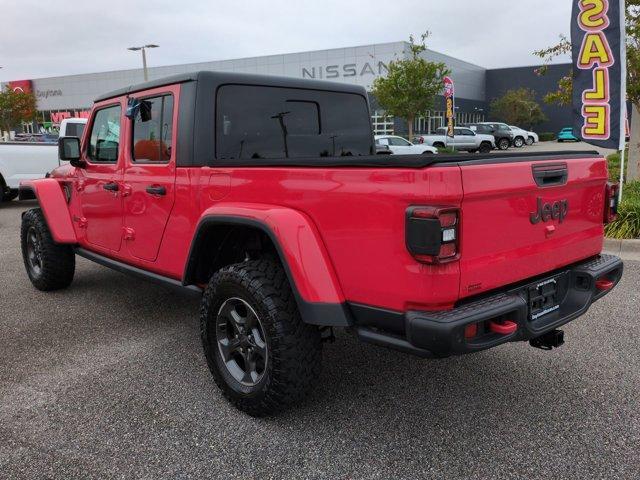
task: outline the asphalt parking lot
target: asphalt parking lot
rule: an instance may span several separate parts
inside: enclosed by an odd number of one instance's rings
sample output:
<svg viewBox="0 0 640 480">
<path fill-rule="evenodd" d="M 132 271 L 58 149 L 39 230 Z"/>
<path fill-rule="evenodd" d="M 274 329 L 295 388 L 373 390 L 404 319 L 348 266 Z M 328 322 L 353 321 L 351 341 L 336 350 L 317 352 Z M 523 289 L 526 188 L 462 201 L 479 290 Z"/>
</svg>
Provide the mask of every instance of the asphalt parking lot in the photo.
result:
<svg viewBox="0 0 640 480">
<path fill-rule="evenodd" d="M 324 369 L 318 388 L 304 406 L 274 418 L 257 420 L 241 414 L 223 400 L 209 374 L 201 350 L 198 328 L 198 302 L 79 259 L 75 281 L 70 290 L 44 294 L 32 288 L 23 269 L 18 243 L 20 211 L 34 204 L 0 204 L 0 478 L 321 478 L 336 479 L 447 478 L 640 478 L 640 329 L 638 323 L 640 263 L 628 262 L 621 286 L 580 319 L 565 327 L 567 345 L 550 353 L 516 343 L 471 356 L 441 360 L 423 360 L 366 345 L 343 333 L 324 349 Z"/>
</svg>

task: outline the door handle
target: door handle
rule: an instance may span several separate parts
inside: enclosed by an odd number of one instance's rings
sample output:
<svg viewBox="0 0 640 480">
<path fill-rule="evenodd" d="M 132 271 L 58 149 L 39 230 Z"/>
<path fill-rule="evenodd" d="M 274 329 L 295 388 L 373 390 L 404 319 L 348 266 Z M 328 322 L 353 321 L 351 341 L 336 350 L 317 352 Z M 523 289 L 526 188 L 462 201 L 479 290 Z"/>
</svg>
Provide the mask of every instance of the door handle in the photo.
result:
<svg viewBox="0 0 640 480">
<path fill-rule="evenodd" d="M 146 188 L 146 192 L 152 195 L 155 195 L 162 196 L 166 195 L 166 189 L 164 186 L 152 185 L 154 186 L 149 186 Z"/>
<path fill-rule="evenodd" d="M 103 189 L 109 191 L 116 192 L 119 190 L 119 186 L 118 183 L 114 182 L 110 182 L 103 185 Z"/>
</svg>

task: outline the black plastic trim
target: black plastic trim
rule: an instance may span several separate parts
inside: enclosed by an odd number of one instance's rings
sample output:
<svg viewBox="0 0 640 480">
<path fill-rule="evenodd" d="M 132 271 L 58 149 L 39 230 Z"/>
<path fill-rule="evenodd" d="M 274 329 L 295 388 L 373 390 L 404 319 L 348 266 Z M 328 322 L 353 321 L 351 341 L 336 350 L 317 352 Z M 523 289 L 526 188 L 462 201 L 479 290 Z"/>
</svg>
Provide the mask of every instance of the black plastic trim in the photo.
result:
<svg viewBox="0 0 640 480">
<path fill-rule="evenodd" d="M 187 285 L 191 284 L 197 268 L 197 260 L 201 248 L 205 246 L 202 240 L 202 236 L 208 227 L 212 225 L 240 225 L 256 228 L 264 232 L 271 240 L 277 251 L 288 278 L 302 318 L 305 323 L 322 326 L 348 327 L 353 324 L 352 317 L 347 304 L 317 303 L 307 302 L 299 293 L 289 266 L 277 238 L 271 229 L 264 223 L 254 219 L 239 217 L 215 215 L 203 218 L 197 227 L 190 249 L 182 284 Z"/>
<path fill-rule="evenodd" d="M 188 293 L 192 295 L 202 295 L 202 290 L 196 286 L 190 285 L 183 285 L 180 281 L 144 270 L 109 258 L 82 248 L 75 248 L 75 253 L 80 256 L 99 264 L 125 274 L 131 275 L 153 283 L 165 286 L 179 291 Z"/>
</svg>

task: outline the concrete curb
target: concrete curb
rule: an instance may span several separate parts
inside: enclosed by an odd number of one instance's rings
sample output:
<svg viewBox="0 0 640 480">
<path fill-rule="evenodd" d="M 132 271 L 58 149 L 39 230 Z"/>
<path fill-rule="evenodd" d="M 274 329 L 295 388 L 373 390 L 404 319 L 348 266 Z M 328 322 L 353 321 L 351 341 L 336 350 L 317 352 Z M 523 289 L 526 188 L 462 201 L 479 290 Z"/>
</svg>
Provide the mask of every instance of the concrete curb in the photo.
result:
<svg viewBox="0 0 640 480">
<path fill-rule="evenodd" d="M 604 249 L 605 251 L 619 256 L 624 259 L 631 260 L 640 260 L 640 239 L 636 240 L 625 240 L 605 238 Z"/>
</svg>

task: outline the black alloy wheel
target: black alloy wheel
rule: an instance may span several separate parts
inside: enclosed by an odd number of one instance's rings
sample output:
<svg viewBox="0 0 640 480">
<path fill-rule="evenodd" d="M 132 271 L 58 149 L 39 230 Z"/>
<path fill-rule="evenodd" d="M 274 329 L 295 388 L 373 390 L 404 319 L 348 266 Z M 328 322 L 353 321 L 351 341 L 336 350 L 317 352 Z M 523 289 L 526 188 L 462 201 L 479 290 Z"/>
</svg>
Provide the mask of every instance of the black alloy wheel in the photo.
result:
<svg viewBox="0 0 640 480">
<path fill-rule="evenodd" d="M 219 353 L 228 372 L 235 380 L 243 385 L 252 387 L 258 384 L 263 377 L 268 360 L 268 347 L 263 326 L 255 310 L 244 299 L 234 297 L 226 300 L 221 306 L 217 314 L 216 325 L 216 337 Z"/>
</svg>

